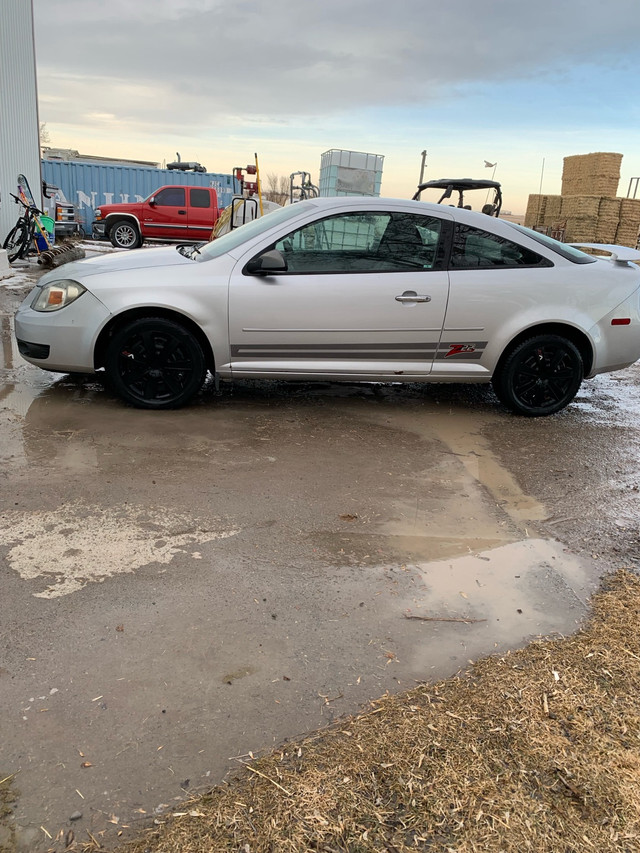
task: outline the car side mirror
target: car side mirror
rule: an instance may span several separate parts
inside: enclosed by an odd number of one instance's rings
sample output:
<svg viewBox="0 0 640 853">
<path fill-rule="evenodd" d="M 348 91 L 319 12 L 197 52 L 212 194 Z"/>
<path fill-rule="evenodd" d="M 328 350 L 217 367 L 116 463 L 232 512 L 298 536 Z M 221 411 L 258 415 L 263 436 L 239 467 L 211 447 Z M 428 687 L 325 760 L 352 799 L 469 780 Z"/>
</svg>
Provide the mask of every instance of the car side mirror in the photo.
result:
<svg viewBox="0 0 640 853">
<path fill-rule="evenodd" d="M 248 274 L 267 276 L 288 271 L 288 266 L 284 257 L 280 251 L 274 249 L 265 252 L 251 259 L 246 265 L 245 269 Z"/>
<path fill-rule="evenodd" d="M 155 196 L 151 196 L 148 202 L 150 206 L 154 206 L 156 205 L 156 201 Z"/>
</svg>

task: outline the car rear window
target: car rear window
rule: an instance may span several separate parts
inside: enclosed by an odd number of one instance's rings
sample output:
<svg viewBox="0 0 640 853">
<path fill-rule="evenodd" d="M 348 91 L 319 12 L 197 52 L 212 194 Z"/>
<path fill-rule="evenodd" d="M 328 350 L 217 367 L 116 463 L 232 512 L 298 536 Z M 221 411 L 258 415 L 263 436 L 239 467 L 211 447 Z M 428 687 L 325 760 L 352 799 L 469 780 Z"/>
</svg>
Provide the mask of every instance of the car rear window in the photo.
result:
<svg viewBox="0 0 640 853">
<path fill-rule="evenodd" d="M 597 259 L 571 246 L 560 242 L 546 235 L 541 233 L 514 223 L 508 223 L 515 229 L 525 234 L 530 238 L 538 242 L 547 248 L 552 250 L 564 258 L 576 264 L 583 264 L 594 263 Z"/>
<path fill-rule="evenodd" d="M 506 268 L 552 266 L 552 262 L 534 251 L 496 234 L 491 232 L 458 223 L 455 228 L 450 264 L 452 268 L 459 269 L 492 268 Z"/>
</svg>

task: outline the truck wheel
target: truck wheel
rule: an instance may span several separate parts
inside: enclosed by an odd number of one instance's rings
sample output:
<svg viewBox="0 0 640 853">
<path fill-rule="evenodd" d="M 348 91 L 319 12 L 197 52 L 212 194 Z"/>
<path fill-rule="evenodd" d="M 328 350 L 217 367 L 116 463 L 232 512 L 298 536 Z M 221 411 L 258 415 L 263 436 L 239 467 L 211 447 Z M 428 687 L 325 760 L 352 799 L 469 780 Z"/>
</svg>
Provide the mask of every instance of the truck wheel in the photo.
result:
<svg viewBox="0 0 640 853">
<path fill-rule="evenodd" d="M 147 317 L 134 320 L 116 331 L 108 347 L 105 363 L 106 377 L 113 390 L 127 402 L 139 408 L 152 409 L 174 409 L 186 404 L 202 387 L 206 374 L 205 358 L 200 344 L 187 329 L 174 321 L 157 317 Z"/>
<path fill-rule="evenodd" d="M 135 224 L 128 220 L 119 220 L 111 227 L 109 235 L 112 245 L 117 248 L 128 249 L 134 249 L 139 247 L 142 241 L 138 229 Z"/>
</svg>

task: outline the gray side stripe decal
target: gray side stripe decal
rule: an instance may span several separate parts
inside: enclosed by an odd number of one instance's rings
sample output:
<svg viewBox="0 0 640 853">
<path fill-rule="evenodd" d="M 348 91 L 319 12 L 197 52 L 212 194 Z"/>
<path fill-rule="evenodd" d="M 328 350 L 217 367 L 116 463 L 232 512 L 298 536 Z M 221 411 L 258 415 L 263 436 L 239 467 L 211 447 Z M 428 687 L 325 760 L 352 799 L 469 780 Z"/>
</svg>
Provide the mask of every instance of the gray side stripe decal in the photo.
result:
<svg viewBox="0 0 640 853">
<path fill-rule="evenodd" d="M 412 360 L 433 359 L 436 352 L 436 344 L 431 345 L 418 345 L 411 347 L 362 347 L 352 348 L 336 346 L 331 347 L 291 346 L 284 347 L 238 346 L 231 346 L 232 357 L 238 358 L 283 359 L 313 359 L 368 360 L 377 359 L 400 360 Z"/>
<path fill-rule="evenodd" d="M 411 344 L 372 343 L 356 344 L 231 344 L 231 358 L 250 359 L 314 359 L 367 360 L 379 359 L 396 360 L 476 360 L 481 358 L 487 342 L 466 343 L 462 344 L 426 342 Z"/>
</svg>

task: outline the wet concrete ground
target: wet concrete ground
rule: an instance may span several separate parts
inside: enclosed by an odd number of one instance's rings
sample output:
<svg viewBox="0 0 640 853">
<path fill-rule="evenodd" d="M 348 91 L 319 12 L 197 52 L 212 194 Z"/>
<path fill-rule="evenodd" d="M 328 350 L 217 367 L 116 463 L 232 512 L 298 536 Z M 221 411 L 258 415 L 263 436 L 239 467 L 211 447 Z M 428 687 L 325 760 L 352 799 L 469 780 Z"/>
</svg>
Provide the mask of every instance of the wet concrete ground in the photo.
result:
<svg viewBox="0 0 640 853">
<path fill-rule="evenodd" d="M 15 773 L 20 796 L 15 814 L 22 850 L 63 849 L 59 833 L 93 834 L 112 844 L 120 831 L 176 808 L 184 795 L 218 782 L 246 756 L 359 710 L 379 695 L 450 675 L 479 656 L 521 645 L 535 635 L 574 631 L 586 613 L 586 602 L 603 571 L 638 564 L 638 367 L 585 384 L 575 404 L 555 418 L 527 420 L 504 413 L 488 388 L 465 386 L 374 386 L 245 382 L 206 389 L 195 405 L 177 412 L 157 413 L 128 409 L 93 378 L 47 374 L 21 360 L 11 339 L 11 317 L 35 273 L 28 270 L 0 284 L 0 712 L 0 778 Z"/>
</svg>

